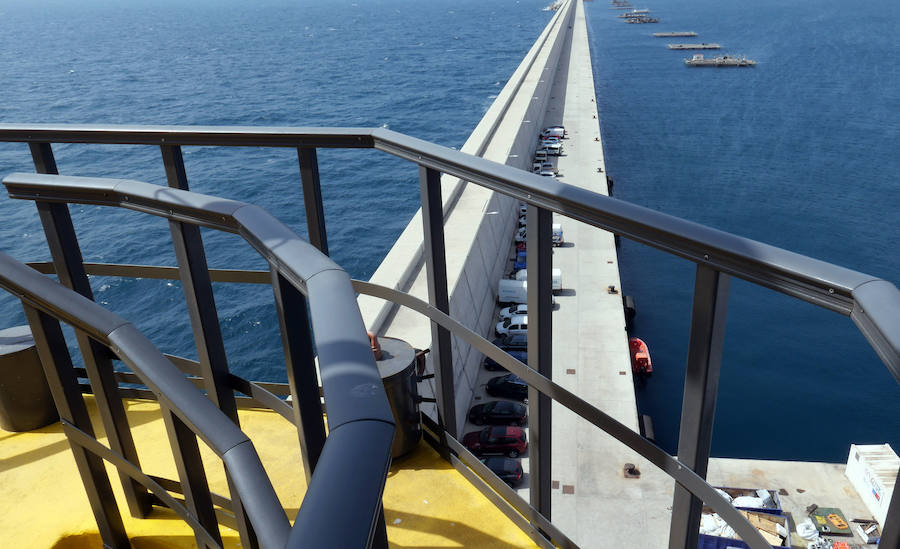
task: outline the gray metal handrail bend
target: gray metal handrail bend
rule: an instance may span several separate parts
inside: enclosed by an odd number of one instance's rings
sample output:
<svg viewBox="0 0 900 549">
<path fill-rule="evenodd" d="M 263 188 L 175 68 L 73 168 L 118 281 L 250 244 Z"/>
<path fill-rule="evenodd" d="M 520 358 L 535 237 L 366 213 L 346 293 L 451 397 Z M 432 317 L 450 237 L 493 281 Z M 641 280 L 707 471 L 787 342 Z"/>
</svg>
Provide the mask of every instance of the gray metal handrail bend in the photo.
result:
<svg viewBox="0 0 900 549">
<path fill-rule="evenodd" d="M 373 534 L 390 461 L 390 452 L 394 431 L 394 421 L 370 347 L 348 274 L 330 259 L 259 207 L 235 201 L 135 181 L 34 174 L 10 174 L 3 181 L 12 197 L 39 201 L 117 206 L 170 219 L 239 234 L 280 274 L 308 298 L 310 317 L 314 326 L 322 384 L 328 408 L 329 435 L 322 450 L 322 460 L 313 473 L 306 494 L 295 521 L 291 544 L 302 534 L 304 543 L 320 546 L 368 546 Z M 346 505 L 346 499 L 334 490 L 337 485 L 354 486 L 355 515 Z M 347 527 L 337 531 L 322 529 L 321 525 L 337 518 Z M 361 451 L 369 457 L 365 461 L 357 459 Z"/>
<path fill-rule="evenodd" d="M 32 307 L 87 333 L 94 339 L 106 346 L 134 372 L 151 391 L 199 437 L 208 445 L 233 473 L 239 494 L 244 500 L 254 502 L 247 510 L 256 527 L 263 547 L 285 547 L 290 531 L 290 525 L 250 439 L 192 384 L 132 324 L 77 293 L 55 282 L 0 252 L 0 286 Z"/>
<path fill-rule="evenodd" d="M 345 128 L 201 126 L 57 125 L 0 124 L 0 141 L 31 143 L 85 143 L 196 146 L 374 148 L 502 193 L 599 228 L 615 233 L 695 262 L 851 317 L 898 381 L 900 377 L 900 294 L 894 285 L 879 278 L 814 259 L 586 190 L 382 128 Z"/>
</svg>

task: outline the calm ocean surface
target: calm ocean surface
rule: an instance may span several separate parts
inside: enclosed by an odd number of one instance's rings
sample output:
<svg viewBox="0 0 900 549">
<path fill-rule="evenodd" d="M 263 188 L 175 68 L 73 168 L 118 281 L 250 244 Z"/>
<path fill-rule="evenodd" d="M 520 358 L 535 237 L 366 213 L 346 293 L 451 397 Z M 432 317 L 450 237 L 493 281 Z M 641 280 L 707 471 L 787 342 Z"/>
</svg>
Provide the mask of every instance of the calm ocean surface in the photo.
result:
<svg viewBox="0 0 900 549">
<path fill-rule="evenodd" d="M 861 19 L 845 1 L 825 0 L 813 6 L 793 0 L 755 3 L 656 0 L 646 5 L 665 22 L 658 25 L 625 25 L 602 0 L 586 3 L 607 163 L 620 198 L 900 282 L 898 248 L 900 99 L 897 54 L 898 7 L 886 0 L 865 4 L 882 16 Z M 0 0 L 0 122 L 45 123 L 198 124 L 386 127 L 454 148 L 461 145 L 549 19 L 545 0 L 420 2 L 394 0 L 307 2 L 102 2 L 73 3 L 41 0 L 26 5 Z M 898 443 L 900 433 L 896 412 L 900 389 L 848 320 L 734 280 L 714 444 L 716 455 L 846 460 L 846 441 Z M 322 151 L 320 165 L 332 256 L 356 278 L 368 279 L 418 206 L 416 167 L 374 151 Z M 623 287 L 637 302 L 636 332 L 651 344 L 656 374 L 638 393 L 642 412 L 652 414 L 660 443 L 669 451 L 675 447 L 690 315 L 693 269 L 688 263 L 625 241 L 621 249 Z M 185 158 L 191 189 L 259 204 L 303 235 L 305 227 L 295 151 L 185 148 Z M 283 380 L 280 342 L 269 288 L 216 284 L 216 297 L 232 369 L 249 378 Z M 178 282 L 92 278 L 97 300 L 131 320 L 165 351 L 192 357 L 192 338 Z M 86 260 L 174 265 L 167 223 L 129 212 L 76 206 L 71 208 Z M 61 174 L 130 177 L 164 185 L 160 151 L 151 147 L 90 147 L 73 145 L 55 147 Z M 688 69 L 651 31 L 690 30 L 760 62 L 753 70 Z M 0 195 L 0 249 L 24 261 L 49 257 L 33 205 Z M 209 263 L 215 267 L 266 268 L 237 237 L 204 231 Z M 0 174 L 32 170 L 26 146 L 1 144 Z M 4 294 L 0 299 L 1 327 L 24 323 L 19 304 Z"/>
<path fill-rule="evenodd" d="M 651 0 L 638 6 L 650 8 L 662 22 L 650 25 L 625 25 L 603 1 L 586 4 L 608 173 L 614 178 L 616 197 L 900 283 L 900 71 L 893 60 L 900 52 L 896 35 L 900 22 L 898 3 L 884 0 L 866 4 L 865 10 L 878 16 L 861 18 L 856 8 L 842 0 L 733 2 L 706 0 Z M 851 320 L 735 279 L 732 285 L 713 445 L 714 455 L 846 461 L 848 440 L 859 443 L 900 443 L 900 388 L 856 329 Z M 652 416 L 658 441 L 670 451 L 676 447 L 694 277 L 694 264 L 624 240 L 620 252 L 624 292 L 636 298 L 635 334 L 649 342 L 655 375 L 637 390 L 640 410 Z M 697 41 L 720 43 L 724 53 L 743 54 L 759 63 L 754 69 L 688 68 L 682 62 L 694 52 L 668 51 L 665 43 L 692 41 L 651 37 L 654 31 L 698 31 Z"/>
</svg>

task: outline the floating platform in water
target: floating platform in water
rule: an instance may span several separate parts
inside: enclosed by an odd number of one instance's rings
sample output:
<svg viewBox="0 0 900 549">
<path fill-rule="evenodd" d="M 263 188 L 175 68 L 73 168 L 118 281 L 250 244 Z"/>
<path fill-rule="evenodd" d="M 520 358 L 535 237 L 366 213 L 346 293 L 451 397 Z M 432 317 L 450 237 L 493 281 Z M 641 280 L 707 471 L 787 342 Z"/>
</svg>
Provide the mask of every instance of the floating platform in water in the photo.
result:
<svg viewBox="0 0 900 549">
<path fill-rule="evenodd" d="M 633 17 L 626 19 L 625 23 L 633 24 L 656 23 L 660 22 L 658 18 L 646 17 Z"/>
<path fill-rule="evenodd" d="M 718 44 L 714 43 L 702 43 L 698 44 L 668 44 L 668 49 L 675 50 L 698 50 L 715 49 L 719 49 L 722 47 Z"/>
<path fill-rule="evenodd" d="M 653 33 L 653 37 L 696 37 L 698 33 L 691 31 L 683 31 L 681 32 L 665 32 Z"/>
<path fill-rule="evenodd" d="M 755 61 L 750 60 L 745 57 L 736 57 L 727 55 L 714 57 L 710 59 L 704 58 L 703 54 L 696 54 L 690 59 L 685 59 L 685 64 L 688 66 L 713 67 L 751 67 L 756 65 Z"/>
<path fill-rule="evenodd" d="M 650 9 L 636 9 L 629 12 L 617 15 L 616 17 L 620 18 L 639 17 L 645 17 L 650 15 Z"/>
</svg>

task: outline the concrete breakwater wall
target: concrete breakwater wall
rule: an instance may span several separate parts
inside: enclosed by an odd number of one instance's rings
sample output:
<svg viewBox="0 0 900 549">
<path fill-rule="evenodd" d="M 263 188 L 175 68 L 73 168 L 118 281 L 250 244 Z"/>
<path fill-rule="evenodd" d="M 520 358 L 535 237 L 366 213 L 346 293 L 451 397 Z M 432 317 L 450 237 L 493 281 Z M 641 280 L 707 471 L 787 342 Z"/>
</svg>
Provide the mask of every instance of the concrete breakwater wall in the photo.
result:
<svg viewBox="0 0 900 549">
<path fill-rule="evenodd" d="M 511 198 L 445 175 L 442 179 L 442 195 L 445 227 L 448 283 L 450 290 L 450 316 L 487 338 L 492 335 L 497 282 L 509 270 L 508 253 L 518 214 L 518 203 Z M 575 2 L 569 1 L 559 9 L 461 149 L 464 152 L 529 170 L 538 132 L 542 125 L 561 52 L 571 26 Z M 422 211 L 418 211 L 371 278 L 371 282 L 403 291 L 428 300 L 423 257 Z M 360 295 L 359 302 L 367 327 L 379 334 L 400 337 L 421 348 L 431 347 L 430 325 L 425 317 L 375 298 Z M 482 355 L 454 337 L 452 343 L 455 378 L 457 422 L 463 424 L 480 365 Z"/>
</svg>

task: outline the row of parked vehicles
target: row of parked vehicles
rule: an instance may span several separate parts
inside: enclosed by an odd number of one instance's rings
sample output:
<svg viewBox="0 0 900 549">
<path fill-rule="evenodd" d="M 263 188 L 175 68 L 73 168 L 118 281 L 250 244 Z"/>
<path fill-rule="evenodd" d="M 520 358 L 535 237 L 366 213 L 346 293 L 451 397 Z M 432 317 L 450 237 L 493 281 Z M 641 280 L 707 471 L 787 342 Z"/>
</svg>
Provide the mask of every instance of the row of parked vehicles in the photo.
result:
<svg viewBox="0 0 900 549">
<path fill-rule="evenodd" d="M 565 150 L 561 141 L 567 137 L 566 129 L 562 126 L 550 126 L 542 130 L 538 138 L 538 145 L 533 162 L 533 172 L 545 176 L 553 177 L 559 174 L 550 159 L 551 156 L 561 156 Z"/>
<path fill-rule="evenodd" d="M 534 157 L 532 171 L 541 175 L 553 177 L 558 175 L 558 171 L 554 166 L 550 157 L 555 156 L 559 156 L 563 154 L 563 146 L 562 141 L 567 135 L 564 127 L 560 126 L 551 126 L 543 130 L 539 136 L 538 145 Z"/>
<path fill-rule="evenodd" d="M 508 400 L 492 400 L 472 406 L 468 414 L 469 422 L 485 428 L 465 434 L 461 442 L 473 453 L 483 457 L 482 462 L 503 481 L 516 488 L 523 481 L 523 470 L 519 458 L 526 452 L 528 444 L 524 426 L 527 421 L 528 384 L 514 374 L 508 372 L 488 379 L 484 391 L 491 397 Z M 514 237 L 516 252 L 513 276 L 499 282 L 498 299 L 501 305 L 496 331 L 499 337 L 492 342 L 517 360 L 527 364 L 527 256 L 526 205 L 521 203 L 519 213 L 519 228 Z M 557 173 L 548 157 L 562 154 L 563 148 L 560 141 L 566 137 L 565 129 L 560 126 L 546 128 L 541 132 L 539 147 L 535 155 L 534 172 L 554 177 Z M 564 242 L 561 224 L 552 224 L 552 244 L 558 246 Z M 552 269 L 552 290 L 557 291 L 562 288 L 562 275 L 560 269 Z M 486 370 L 506 372 L 505 368 L 487 356 L 483 363 Z"/>
</svg>

